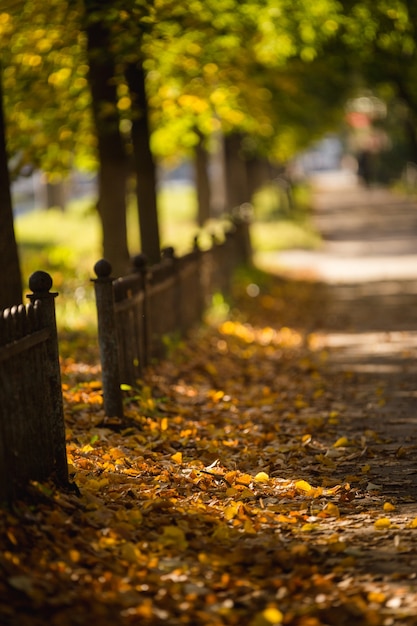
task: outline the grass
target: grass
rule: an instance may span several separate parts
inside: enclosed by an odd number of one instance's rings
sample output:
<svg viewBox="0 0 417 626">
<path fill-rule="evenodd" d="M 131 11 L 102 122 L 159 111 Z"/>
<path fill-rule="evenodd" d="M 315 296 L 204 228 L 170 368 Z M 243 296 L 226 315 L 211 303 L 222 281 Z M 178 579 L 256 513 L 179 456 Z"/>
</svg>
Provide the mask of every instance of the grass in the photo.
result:
<svg viewBox="0 0 417 626">
<path fill-rule="evenodd" d="M 65 211 L 55 209 L 38 210 L 16 217 L 15 228 L 24 279 L 26 282 L 32 272 L 41 269 L 50 273 L 54 283 L 53 289 L 59 292 L 57 300 L 57 320 L 60 330 L 83 331 L 94 329 L 96 324 L 93 287 L 91 281 L 94 263 L 102 256 L 100 241 L 100 223 L 91 198 L 70 203 Z M 274 185 L 264 187 L 254 198 L 253 210 L 252 239 L 256 259 L 256 253 L 275 251 L 296 247 L 313 248 L 318 245 L 318 238 L 311 226 L 308 190 L 303 188 L 297 189 L 294 196 L 295 207 L 290 210 Z M 195 218 L 197 204 L 195 191 L 192 187 L 171 185 L 161 190 L 159 197 L 159 214 L 162 246 L 174 245 L 179 255 L 191 249 L 194 236 L 198 233 Z M 128 235 L 129 245 L 132 255 L 139 251 L 139 231 L 137 215 L 133 203 L 128 210 Z M 210 245 L 209 233 L 221 230 L 223 223 L 218 220 L 208 225 L 207 233 L 202 239 L 202 246 Z"/>
</svg>

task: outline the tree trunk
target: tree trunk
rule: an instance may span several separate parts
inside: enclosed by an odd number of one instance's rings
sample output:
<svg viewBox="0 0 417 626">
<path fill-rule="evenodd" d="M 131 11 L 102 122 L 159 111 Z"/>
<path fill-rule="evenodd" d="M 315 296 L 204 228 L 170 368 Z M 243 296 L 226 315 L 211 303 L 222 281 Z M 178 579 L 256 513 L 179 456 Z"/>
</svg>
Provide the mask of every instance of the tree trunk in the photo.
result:
<svg viewBox="0 0 417 626">
<path fill-rule="evenodd" d="M 6 143 L 6 137 L 5 120 L 3 108 L 3 99 L 1 79 L 1 64 L 0 66 L 0 256 L 2 276 L 0 287 L 0 310 L 22 302 L 22 283 L 18 252 L 14 231 L 13 218 L 13 211 L 10 190 L 10 183 Z"/>
<path fill-rule="evenodd" d="M 66 207 L 66 194 L 65 183 L 62 181 L 54 183 L 48 182 L 46 184 L 46 193 L 47 209 L 58 208 L 64 211 Z"/>
<path fill-rule="evenodd" d="M 407 138 L 410 152 L 410 157 L 413 162 L 417 164 L 417 144 L 416 117 L 413 112 L 410 108 L 404 121 L 405 129 L 405 134 Z"/>
<path fill-rule="evenodd" d="M 117 98 L 114 60 L 110 52 L 110 34 L 103 21 L 90 20 L 95 11 L 93 2 L 85 1 L 87 16 L 87 49 L 89 65 L 89 82 L 92 95 L 92 106 L 98 141 L 98 151 L 100 164 L 98 209 L 102 226 L 104 256 L 112 264 L 114 276 L 126 273 L 129 266 L 129 256 L 127 239 L 126 212 L 127 161 L 122 137 L 119 128 L 119 117 L 117 107 Z"/>
<path fill-rule="evenodd" d="M 156 167 L 150 147 L 150 134 L 148 116 L 148 105 L 145 87 L 145 73 L 141 62 L 129 64 L 125 70 L 125 77 L 129 88 L 132 105 L 132 127 L 131 134 L 134 153 L 134 161 L 136 180 L 136 190 L 140 233 L 141 251 L 147 258 L 150 264 L 157 264 L 160 260 L 160 242 L 157 207 L 156 176 Z"/>
<path fill-rule="evenodd" d="M 245 160 L 242 154 L 241 147 L 241 135 L 236 134 L 227 135 L 224 140 L 225 154 L 226 190 L 228 210 L 230 211 L 250 200 L 247 188 L 247 177 Z"/>
<path fill-rule="evenodd" d="M 209 160 L 207 151 L 203 143 L 203 137 L 199 132 L 199 142 L 196 147 L 195 152 L 195 162 L 194 160 L 198 208 L 197 222 L 200 227 L 204 226 L 205 222 L 209 220 L 211 216 L 211 194 L 208 170 Z"/>
<path fill-rule="evenodd" d="M 246 166 L 248 190 L 248 196 L 251 200 L 254 194 L 265 184 L 271 181 L 276 176 L 276 172 L 273 171 L 273 168 L 267 159 L 259 157 L 253 156 L 246 161 Z"/>
</svg>

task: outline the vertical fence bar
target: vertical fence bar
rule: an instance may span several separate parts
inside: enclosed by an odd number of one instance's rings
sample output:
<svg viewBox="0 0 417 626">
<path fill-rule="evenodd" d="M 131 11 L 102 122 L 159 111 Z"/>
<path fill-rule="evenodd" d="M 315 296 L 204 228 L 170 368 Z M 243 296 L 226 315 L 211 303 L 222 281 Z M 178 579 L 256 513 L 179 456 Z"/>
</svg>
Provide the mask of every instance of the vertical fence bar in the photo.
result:
<svg viewBox="0 0 417 626">
<path fill-rule="evenodd" d="M 105 414 L 109 417 L 123 417 L 123 406 L 120 385 L 120 375 L 119 354 L 114 304 L 113 281 L 111 277 L 112 268 L 108 260 L 102 259 L 95 264 L 94 269 L 97 278 L 93 280 L 96 300 L 100 358 L 101 358 L 104 405 Z"/>
<path fill-rule="evenodd" d="M 140 363 L 140 369 L 142 373 L 149 362 L 149 344 L 148 346 L 149 336 L 148 329 L 149 321 L 147 313 L 147 302 L 148 298 L 147 294 L 148 286 L 148 262 L 147 257 L 143 254 L 139 254 L 132 258 L 132 262 L 133 270 L 140 275 L 141 279 L 143 294 L 143 300 L 140 309 L 138 309 L 137 314 L 141 313 L 139 318 L 136 319 L 138 338 L 140 343 L 139 347 Z"/>
<path fill-rule="evenodd" d="M 41 326 L 49 329 L 49 335 L 46 344 L 47 361 L 44 365 L 46 369 L 51 399 L 51 411 L 49 423 L 52 440 L 56 480 L 63 485 L 68 484 L 68 470 L 66 448 L 66 441 L 61 379 L 55 309 L 55 299 L 58 294 L 50 291 L 52 284 L 52 278 L 46 272 L 37 271 L 29 278 L 29 287 L 33 292 L 27 296 L 33 304 L 38 300 L 42 303 L 38 310 L 39 319 Z"/>
</svg>

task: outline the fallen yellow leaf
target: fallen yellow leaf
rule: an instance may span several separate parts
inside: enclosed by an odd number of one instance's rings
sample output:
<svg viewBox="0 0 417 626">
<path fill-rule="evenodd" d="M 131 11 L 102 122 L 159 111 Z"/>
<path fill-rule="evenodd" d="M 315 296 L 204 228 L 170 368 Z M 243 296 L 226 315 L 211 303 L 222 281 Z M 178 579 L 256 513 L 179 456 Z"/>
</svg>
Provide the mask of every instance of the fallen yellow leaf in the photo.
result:
<svg viewBox="0 0 417 626">
<path fill-rule="evenodd" d="M 284 617 L 281 611 L 275 607 L 271 607 L 266 609 L 262 612 L 262 615 L 267 622 L 271 624 L 278 624 L 282 623 L 283 617 Z"/>
<path fill-rule="evenodd" d="M 347 437 L 343 436 L 344 437 L 340 437 L 333 445 L 334 448 L 343 447 L 345 447 L 349 445 L 349 441 Z"/>
<path fill-rule="evenodd" d="M 269 476 L 267 473 L 263 472 L 259 472 L 254 478 L 254 481 L 262 483 L 263 482 L 268 482 L 269 480 Z"/>
<path fill-rule="evenodd" d="M 183 530 L 177 526 L 171 525 L 163 527 L 163 533 L 160 538 L 160 542 L 165 545 L 172 545 L 177 547 L 181 549 L 186 549 L 188 545 L 185 535 Z"/>
<path fill-rule="evenodd" d="M 301 480 L 297 481 L 296 481 L 295 485 L 296 489 L 303 491 L 308 492 L 312 491 L 313 488 L 307 481 Z"/>
<path fill-rule="evenodd" d="M 325 508 L 324 510 L 327 515 L 333 517 L 339 518 L 340 516 L 340 512 L 338 506 L 332 503 L 328 503 Z"/>
<path fill-rule="evenodd" d="M 381 518 L 377 520 L 376 520 L 374 524 L 375 528 L 380 529 L 389 528 L 391 525 L 391 520 L 387 518 Z"/>
<path fill-rule="evenodd" d="M 374 591 L 372 591 L 368 593 L 368 600 L 369 602 L 373 602 L 379 604 L 384 604 L 387 598 L 386 595 L 382 592 Z"/>
<path fill-rule="evenodd" d="M 224 513 L 224 518 L 228 521 L 232 520 L 239 512 L 242 506 L 242 503 L 237 501 L 233 501 L 225 508 Z"/>
</svg>

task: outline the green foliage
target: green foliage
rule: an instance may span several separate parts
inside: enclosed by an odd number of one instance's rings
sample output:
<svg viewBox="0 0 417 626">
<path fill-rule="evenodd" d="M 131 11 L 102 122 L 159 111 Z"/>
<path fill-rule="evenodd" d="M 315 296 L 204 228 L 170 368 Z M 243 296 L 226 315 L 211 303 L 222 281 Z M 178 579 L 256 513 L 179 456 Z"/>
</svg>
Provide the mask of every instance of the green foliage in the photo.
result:
<svg viewBox="0 0 417 626">
<path fill-rule="evenodd" d="M 55 209 L 47 210 L 37 210 L 18 217 L 15 221 L 15 228 L 22 268 L 22 273 L 26 281 L 33 271 L 41 269 L 50 273 L 54 283 L 53 288 L 60 293 L 56 303 L 57 311 L 57 322 L 61 328 L 82 329 L 95 325 L 95 313 L 93 307 L 93 291 L 89 280 L 93 275 L 93 266 L 100 256 L 99 224 L 96 212 L 91 210 L 90 202 L 78 202 L 70 205 L 65 212 Z"/>
<path fill-rule="evenodd" d="M 56 303 L 58 323 L 61 329 L 80 330 L 95 327 L 94 293 L 90 280 L 93 276 L 93 266 L 101 255 L 99 220 L 90 200 L 72 202 L 64 212 L 56 209 L 34 211 L 18 217 L 15 223 L 16 234 L 22 266 L 22 273 L 26 280 L 34 271 L 41 269 L 50 273 L 54 282 L 54 287 L 59 293 Z M 317 243 L 317 237 L 311 228 L 307 189 L 299 188 L 295 189 L 296 209 L 286 213 L 277 206 L 274 191 L 267 187 L 255 196 L 254 221 L 251 230 L 253 244 L 256 252 L 298 247 L 314 247 Z M 159 204 L 161 208 L 162 245 L 174 245 L 179 256 L 191 249 L 197 231 L 194 218 L 196 205 L 194 188 L 185 186 L 169 187 L 160 192 Z M 211 233 L 222 234 L 225 220 L 212 220 L 201 238 L 202 248 L 211 245 Z M 132 250 L 138 245 L 137 224 L 133 206 L 129 208 L 128 223 Z M 217 296 L 213 301 L 213 314 L 219 315 L 227 305 Z"/>
<path fill-rule="evenodd" d="M 87 66 L 83 52 L 84 42 L 79 26 L 79 11 L 65 0 L 56 0 L 46 3 L 33 0 L 22 3 L 22 10 L 11 15 L 6 13 L 0 14 L 0 24 L 6 24 L 8 37 L 1 39 L 0 50 L 3 58 L 5 102 L 8 128 L 8 147 L 10 154 L 21 154 L 21 164 L 30 163 L 59 178 L 64 175 L 76 164 L 81 164 L 85 167 L 94 167 L 95 138 L 93 134 L 90 110 L 90 96 L 87 87 Z"/>
<path fill-rule="evenodd" d="M 253 199 L 254 211 L 254 219 L 251 228 L 251 239 L 255 254 L 255 262 L 258 255 L 262 255 L 262 253 L 293 248 L 314 249 L 320 245 L 320 237 L 314 228 L 311 221 L 311 206 L 308 188 L 303 186 L 296 187 L 291 191 L 292 202 L 284 189 L 275 181 L 262 187 L 255 195 Z"/>
<path fill-rule="evenodd" d="M 156 3 L 113 0 L 89 8 L 88 19 L 106 21 L 112 33 L 111 52 L 117 61 L 118 111 L 120 126 L 128 143 L 132 112 L 131 101 L 122 71 L 126 64 L 143 59 L 148 73 L 148 91 L 153 129 L 152 147 L 157 155 L 171 157 L 191 153 L 198 140 L 197 129 L 207 137 L 218 131 L 229 132 L 239 131 L 253 136 L 258 149 L 265 153 L 272 152 L 276 158 L 287 158 L 305 142 L 305 120 L 297 116 L 297 107 L 288 106 L 290 101 L 303 103 L 303 111 L 310 108 L 312 118 L 318 119 L 310 99 L 313 93 L 302 88 L 308 74 L 299 73 L 294 80 L 293 68 L 282 77 L 288 64 L 298 58 L 308 68 L 312 60 L 319 58 L 327 42 L 333 39 L 339 28 L 339 4 L 334 0 L 323 0 L 313 3 L 303 0 L 295 4 L 291 0 L 197 1 L 183 4 L 165 0 Z M 52 175 L 61 176 L 75 163 L 84 168 L 96 168 L 96 144 L 91 117 L 84 29 L 86 20 L 82 1 L 56 0 L 46 4 L 36 0 L 26 0 L 20 13 L 0 13 L 1 48 L 5 59 L 5 84 L 11 153 L 21 152 L 23 159 L 41 167 Z M 321 114 L 326 103 L 315 88 Z M 334 100 L 326 99 L 329 110 L 335 105 Z"/>
</svg>

